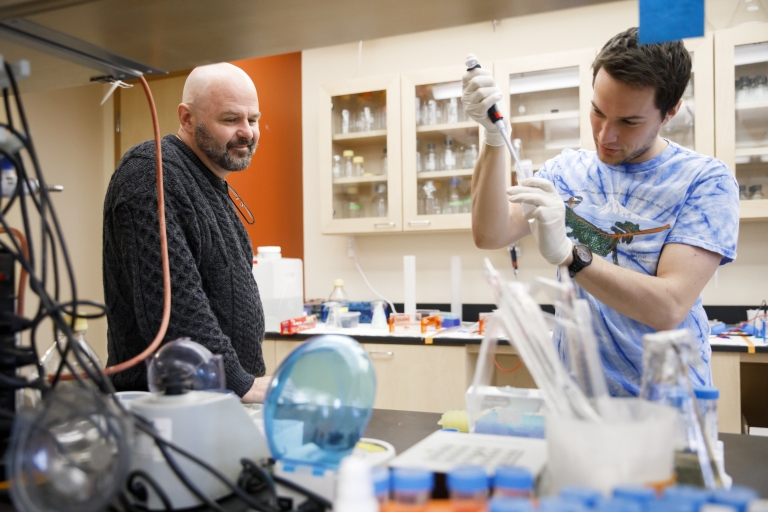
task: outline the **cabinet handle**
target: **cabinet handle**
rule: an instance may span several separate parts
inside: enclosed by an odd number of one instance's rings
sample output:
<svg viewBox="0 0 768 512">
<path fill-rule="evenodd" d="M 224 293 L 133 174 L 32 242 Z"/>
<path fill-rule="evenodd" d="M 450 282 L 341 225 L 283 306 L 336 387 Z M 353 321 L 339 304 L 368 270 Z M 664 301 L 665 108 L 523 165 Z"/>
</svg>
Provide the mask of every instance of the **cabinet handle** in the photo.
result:
<svg viewBox="0 0 768 512">
<path fill-rule="evenodd" d="M 410 226 L 427 225 L 431 224 L 431 221 L 429 220 L 421 220 L 417 221 L 409 221 L 409 224 Z"/>
<path fill-rule="evenodd" d="M 394 354 L 394 352 L 390 351 L 371 351 L 370 350 L 369 355 L 380 355 L 393 356 Z"/>
<path fill-rule="evenodd" d="M 384 223 L 375 223 L 374 226 L 376 228 L 384 228 L 393 227 L 395 226 L 395 222 L 388 222 Z"/>
</svg>

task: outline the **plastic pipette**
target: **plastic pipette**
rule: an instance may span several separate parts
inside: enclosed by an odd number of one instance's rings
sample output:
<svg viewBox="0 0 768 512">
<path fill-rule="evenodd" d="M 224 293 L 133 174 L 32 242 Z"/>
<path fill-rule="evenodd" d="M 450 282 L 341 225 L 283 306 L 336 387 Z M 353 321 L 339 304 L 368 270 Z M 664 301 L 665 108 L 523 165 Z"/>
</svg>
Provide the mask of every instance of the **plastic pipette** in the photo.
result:
<svg viewBox="0 0 768 512">
<path fill-rule="evenodd" d="M 518 171 L 522 176 L 522 178 L 529 178 L 533 175 L 528 175 L 527 170 L 524 169 L 506 131 L 506 127 L 501 112 L 495 104 L 488 109 L 487 114 L 490 119 L 498 129 L 516 164 Z M 468 71 L 479 68 L 481 68 L 478 60 L 474 54 L 469 54 L 465 62 Z"/>
</svg>

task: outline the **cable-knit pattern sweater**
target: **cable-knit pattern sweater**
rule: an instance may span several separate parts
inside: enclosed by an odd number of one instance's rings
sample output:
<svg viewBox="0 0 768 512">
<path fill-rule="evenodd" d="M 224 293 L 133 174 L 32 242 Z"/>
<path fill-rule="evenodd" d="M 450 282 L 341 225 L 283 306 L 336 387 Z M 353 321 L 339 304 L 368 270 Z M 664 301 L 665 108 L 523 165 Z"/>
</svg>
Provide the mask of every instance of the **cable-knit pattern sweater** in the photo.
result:
<svg viewBox="0 0 768 512">
<path fill-rule="evenodd" d="M 252 274 L 252 245 L 229 197 L 227 184 L 211 172 L 185 143 L 174 135 L 166 135 L 162 141 L 166 222 L 171 278 L 172 300 L 170 323 L 163 342 L 187 336 L 215 353 L 223 355 L 227 387 L 242 397 L 251 387 L 255 377 L 265 373 L 261 347 L 264 334 L 264 317 L 258 290 Z M 110 181 L 104 205 L 103 246 L 103 277 L 108 323 L 108 366 L 126 361 L 144 350 L 154 338 L 161 322 L 163 307 L 163 283 L 158 226 L 154 140 L 136 145 L 124 155 Z M 117 390 L 147 390 L 147 365 L 141 363 L 111 378 Z"/>
</svg>

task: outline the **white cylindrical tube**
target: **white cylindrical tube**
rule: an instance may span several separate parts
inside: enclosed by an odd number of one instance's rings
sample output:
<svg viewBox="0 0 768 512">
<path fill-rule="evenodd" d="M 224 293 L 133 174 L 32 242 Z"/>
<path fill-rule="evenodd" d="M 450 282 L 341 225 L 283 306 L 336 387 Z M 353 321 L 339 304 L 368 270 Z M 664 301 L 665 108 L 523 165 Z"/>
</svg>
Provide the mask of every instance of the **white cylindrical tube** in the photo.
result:
<svg viewBox="0 0 768 512">
<path fill-rule="evenodd" d="M 403 257 L 404 271 L 404 312 L 410 314 L 414 314 L 416 310 L 416 256 L 408 255 Z"/>
<path fill-rule="evenodd" d="M 457 255 L 451 257 L 451 314 L 455 317 L 462 318 L 461 282 L 461 257 Z"/>
</svg>

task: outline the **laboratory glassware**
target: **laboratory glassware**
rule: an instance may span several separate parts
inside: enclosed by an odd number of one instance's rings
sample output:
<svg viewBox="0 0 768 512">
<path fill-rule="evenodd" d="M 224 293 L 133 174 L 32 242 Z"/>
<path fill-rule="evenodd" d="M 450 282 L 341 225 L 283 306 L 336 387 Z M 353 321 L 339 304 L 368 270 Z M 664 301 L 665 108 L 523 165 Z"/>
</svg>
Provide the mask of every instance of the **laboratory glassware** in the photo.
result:
<svg viewBox="0 0 768 512">
<path fill-rule="evenodd" d="M 488 484 L 488 477 L 483 467 L 477 466 L 463 466 L 454 469 L 449 472 L 447 476 L 447 485 L 449 492 L 451 506 L 455 511 L 468 512 L 484 512 L 489 493 Z"/>
<path fill-rule="evenodd" d="M 362 207 L 359 199 L 357 187 L 348 187 L 347 189 L 346 200 L 347 218 L 360 218 L 362 215 Z"/>
<path fill-rule="evenodd" d="M 353 175 L 359 177 L 364 175 L 365 173 L 364 160 L 364 156 L 353 156 L 353 162 L 354 166 Z"/>
<path fill-rule="evenodd" d="M 387 217 L 387 188 L 385 184 L 381 183 L 375 185 L 371 203 L 371 217 Z"/>
<path fill-rule="evenodd" d="M 344 150 L 342 154 L 343 155 L 342 168 L 343 173 L 342 173 L 344 177 L 354 177 L 354 164 L 353 160 L 354 156 L 354 150 Z"/>
<path fill-rule="evenodd" d="M 347 293 L 344 288 L 344 283 L 343 279 L 335 279 L 333 283 L 334 287 L 332 291 L 329 296 L 329 301 L 335 301 L 342 305 L 348 304 L 349 298 Z"/>
<path fill-rule="evenodd" d="M 333 157 L 332 172 L 333 178 L 340 178 L 342 175 L 341 155 L 334 155 Z"/>
<path fill-rule="evenodd" d="M 431 180 L 427 180 L 423 187 L 425 195 L 425 209 L 424 213 L 427 215 L 436 214 L 436 199 L 434 194 L 436 190 L 437 190 L 433 181 Z"/>
<path fill-rule="evenodd" d="M 388 161 L 387 148 L 383 148 L 383 155 L 381 158 L 381 170 L 379 174 L 384 175 L 388 174 Z"/>
<path fill-rule="evenodd" d="M 442 157 L 442 170 L 455 170 L 456 166 L 456 159 L 455 154 L 453 150 L 453 140 L 451 136 L 446 136 L 444 143 L 444 147 Z"/>
<path fill-rule="evenodd" d="M 429 172 L 438 170 L 437 156 L 435 152 L 435 143 L 428 143 L 427 148 L 428 150 L 425 156 L 425 160 L 423 168 L 424 172 Z"/>
<path fill-rule="evenodd" d="M 534 478 L 530 471 L 522 467 L 514 466 L 500 466 L 496 468 L 493 481 L 494 492 L 494 496 L 498 497 L 519 498 L 528 498 L 532 497 L 534 482 Z"/>
<path fill-rule="evenodd" d="M 449 190 L 448 207 L 444 213 L 461 213 L 462 201 L 460 196 L 460 192 L 459 187 L 461 183 L 461 179 L 457 177 L 452 177 L 449 183 Z"/>
<path fill-rule="evenodd" d="M 464 153 L 463 162 L 462 168 L 467 169 L 471 169 L 475 166 L 478 156 L 477 145 L 473 143 L 469 147 Z"/>
<path fill-rule="evenodd" d="M 458 123 L 459 118 L 458 117 L 458 98 L 453 97 L 448 99 L 447 113 L 446 120 L 447 123 Z"/>
</svg>

